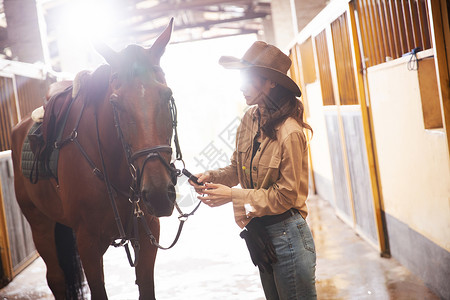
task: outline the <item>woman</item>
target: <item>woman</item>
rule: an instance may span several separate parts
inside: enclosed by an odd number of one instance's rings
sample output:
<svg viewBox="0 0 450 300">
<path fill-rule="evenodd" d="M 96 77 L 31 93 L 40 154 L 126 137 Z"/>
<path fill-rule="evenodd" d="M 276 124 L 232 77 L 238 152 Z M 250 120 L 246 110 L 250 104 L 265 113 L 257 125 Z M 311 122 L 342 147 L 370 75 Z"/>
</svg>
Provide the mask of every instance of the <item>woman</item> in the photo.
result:
<svg viewBox="0 0 450 300">
<path fill-rule="evenodd" d="M 245 114 L 237 131 L 236 140 L 236 147 L 229 166 L 216 170 L 210 170 L 196 176 L 203 187 L 190 181 L 200 195 L 199 199 L 211 207 L 217 207 L 232 201 L 236 223 L 245 230 L 240 234 L 246 241 L 254 264 L 258 265 L 266 299 L 316 299 L 315 280 L 315 269 L 316 259 L 315 248 L 311 233 L 305 219 L 307 215 L 306 199 L 308 192 L 308 175 L 307 144 L 304 129 L 312 130 L 310 126 L 303 122 L 303 104 L 296 98 L 302 94 L 296 83 L 286 75 L 292 60 L 277 48 L 258 40 L 249 49 L 241 59 L 230 57 L 221 57 L 219 63 L 226 68 L 240 70 L 244 80 L 241 89 L 248 105 L 252 106 Z M 242 188 L 235 187 L 238 183 Z"/>
</svg>

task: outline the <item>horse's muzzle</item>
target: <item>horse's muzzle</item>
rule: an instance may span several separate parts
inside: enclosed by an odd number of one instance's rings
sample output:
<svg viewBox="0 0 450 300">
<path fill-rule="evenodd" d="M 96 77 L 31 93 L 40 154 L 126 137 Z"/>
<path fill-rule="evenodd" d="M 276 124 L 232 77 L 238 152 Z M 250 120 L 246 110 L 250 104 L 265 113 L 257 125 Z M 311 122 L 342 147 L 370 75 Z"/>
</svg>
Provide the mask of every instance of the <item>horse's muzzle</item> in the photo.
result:
<svg viewBox="0 0 450 300">
<path fill-rule="evenodd" d="M 160 188 L 156 189 L 154 188 L 143 188 L 141 192 L 142 192 L 143 199 L 151 214 L 157 217 L 169 216 L 173 213 L 174 206 L 176 199 L 176 195 L 175 186 L 170 182 L 166 188 Z"/>
</svg>

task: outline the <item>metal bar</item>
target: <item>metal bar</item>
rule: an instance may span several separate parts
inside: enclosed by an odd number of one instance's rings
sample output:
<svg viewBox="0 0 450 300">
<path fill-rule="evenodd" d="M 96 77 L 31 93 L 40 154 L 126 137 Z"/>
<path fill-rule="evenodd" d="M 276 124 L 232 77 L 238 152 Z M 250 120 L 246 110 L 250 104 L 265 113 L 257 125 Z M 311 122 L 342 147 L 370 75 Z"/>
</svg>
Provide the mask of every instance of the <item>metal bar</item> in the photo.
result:
<svg viewBox="0 0 450 300">
<path fill-rule="evenodd" d="M 367 24 L 367 20 L 364 9 L 363 9 L 362 5 L 361 0 L 356 0 L 355 3 L 358 16 L 359 23 L 361 28 L 361 39 L 364 56 L 362 60 L 366 61 L 367 60 L 368 61 L 371 54 L 370 43 L 369 45 L 368 39 Z"/>
<path fill-rule="evenodd" d="M 423 41 L 421 37 L 419 25 L 419 20 L 418 16 L 417 5 L 415 5 L 411 2 L 415 2 L 418 0 L 408 0 L 411 23 L 412 31 L 413 34 L 414 44 L 415 47 L 419 47 L 423 50 L 424 49 L 423 45 Z"/>
<path fill-rule="evenodd" d="M 345 16 L 345 18 L 343 18 L 344 30 L 345 38 L 347 42 L 345 45 L 346 69 L 346 73 L 347 73 L 349 78 L 350 78 L 349 82 L 350 90 L 349 88 L 351 103 L 354 104 L 358 104 L 358 99 L 356 89 L 356 85 L 354 73 L 354 63 L 352 54 L 351 41 L 350 33 L 348 15 L 346 11 Z"/>
<path fill-rule="evenodd" d="M 426 0 L 419 0 L 415 3 L 417 3 L 418 16 L 420 25 L 420 30 L 421 38 L 423 42 L 423 50 L 430 49 L 431 47 L 431 41 L 429 31 L 429 23 L 427 13 L 426 4 Z"/>
<path fill-rule="evenodd" d="M 342 22 L 342 28 L 343 40 L 347 41 L 343 46 L 344 51 L 343 54 L 345 58 L 344 64 L 345 68 L 346 76 L 348 78 L 347 82 L 348 88 L 348 94 L 349 104 L 357 104 L 358 102 L 356 93 L 355 80 L 353 72 L 353 60 L 350 45 L 350 41 L 348 23 L 348 17 L 346 12 Z"/>
<path fill-rule="evenodd" d="M 405 53 L 409 51 L 408 45 L 407 43 L 406 30 L 402 11 L 402 7 L 401 0 L 395 0 L 395 11 L 398 27 L 400 34 L 401 51 L 400 56 Z"/>
<path fill-rule="evenodd" d="M 381 56 L 382 58 L 382 54 L 380 51 L 379 43 L 380 44 L 379 38 L 377 32 L 377 25 L 376 23 L 377 21 L 374 14 L 373 4 L 373 0 L 369 0 L 367 1 L 371 4 L 369 6 L 368 4 L 369 17 L 371 21 L 371 25 L 370 27 L 372 32 L 373 42 L 374 43 L 372 43 L 375 55 L 375 61 L 371 64 L 374 65 L 381 63 L 382 61 Z"/>
<path fill-rule="evenodd" d="M 395 48 L 395 56 L 392 57 L 395 59 L 399 57 L 400 57 L 402 53 L 399 28 L 398 24 L 398 20 L 396 16 L 395 8 L 395 4 L 394 1 L 389 1 L 388 4 L 389 8 L 388 12 L 389 16 L 388 23 L 391 25 L 392 31 L 393 40 Z"/>
<path fill-rule="evenodd" d="M 414 48 L 415 48 L 413 34 L 411 26 L 411 21 L 408 2 L 404 1 L 402 1 L 402 11 L 404 24 L 405 28 L 406 38 L 407 47 L 406 52 L 408 52 Z"/>
<path fill-rule="evenodd" d="M 382 54 L 380 63 L 385 62 L 387 56 L 390 54 L 388 48 L 388 41 L 386 36 L 385 23 L 383 17 L 382 11 L 381 2 L 382 1 L 378 0 L 374 2 L 375 14 L 375 15 L 377 19 L 376 25 L 377 24 L 380 43 L 380 47 L 382 51 L 381 54 Z"/>
<path fill-rule="evenodd" d="M 376 64 L 376 55 L 374 49 L 374 42 L 372 34 L 372 30 L 371 21 L 369 13 L 368 6 L 366 0 L 361 0 L 362 5 L 361 6 L 365 26 L 365 30 L 367 38 L 366 37 L 367 43 L 366 45 L 367 49 L 368 60 L 367 63 L 367 67 L 369 67 Z"/>
<path fill-rule="evenodd" d="M 394 57 L 396 52 L 395 47 L 393 36 L 392 24 L 388 21 L 390 18 L 388 15 L 387 2 L 386 4 L 385 0 L 381 0 L 380 3 L 380 15 L 381 17 L 384 30 L 384 33 L 386 37 L 386 41 L 387 56 L 392 57 Z"/>
<path fill-rule="evenodd" d="M 329 57 L 327 49 L 326 35 L 326 31 L 324 30 L 315 37 L 316 48 L 319 70 L 319 74 L 320 82 L 323 98 L 323 105 L 336 105 L 335 99 L 334 97 L 332 84 L 331 79 L 331 73 L 330 66 Z"/>
</svg>

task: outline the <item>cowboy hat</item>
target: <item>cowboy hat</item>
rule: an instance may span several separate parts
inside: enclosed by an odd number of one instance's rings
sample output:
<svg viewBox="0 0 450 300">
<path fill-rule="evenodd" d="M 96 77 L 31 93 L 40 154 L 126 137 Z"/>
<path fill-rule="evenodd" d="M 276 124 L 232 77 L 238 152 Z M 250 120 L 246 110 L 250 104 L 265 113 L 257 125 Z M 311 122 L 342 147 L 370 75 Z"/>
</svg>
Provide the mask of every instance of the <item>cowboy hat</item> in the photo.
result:
<svg viewBox="0 0 450 300">
<path fill-rule="evenodd" d="M 290 58 L 275 46 L 266 43 L 262 41 L 256 41 L 247 51 L 241 59 L 229 56 L 221 56 L 218 63 L 227 69 L 231 69 L 248 70 L 266 78 L 270 79 L 291 91 L 297 96 L 301 96 L 301 92 L 298 86 L 291 78 L 287 76 L 287 72 L 291 66 L 292 62 Z"/>
</svg>

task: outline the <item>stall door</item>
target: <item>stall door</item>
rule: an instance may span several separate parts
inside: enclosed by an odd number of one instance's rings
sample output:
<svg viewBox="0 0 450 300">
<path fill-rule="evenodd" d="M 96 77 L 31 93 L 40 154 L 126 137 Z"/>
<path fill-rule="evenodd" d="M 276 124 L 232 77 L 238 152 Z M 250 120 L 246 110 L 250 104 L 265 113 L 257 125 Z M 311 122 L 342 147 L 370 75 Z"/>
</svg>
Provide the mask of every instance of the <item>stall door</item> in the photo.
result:
<svg viewBox="0 0 450 300">
<path fill-rule="evenodd" d="M 355 65 L 349 30 L 348 12 L 345 12 L 329 25 L 330 26 L 315 37 L 319 73 L 324 101 L 324 109 L 332 167 L 336 209 L 339 216 L 353 226 L 357 232 L 374 245 L 378 245 L 377 225 L 375 221 L 374 202 L 371 177 L 368 160 L 364 127 L 358 89 L 357 91 Z"/>
</svg>

